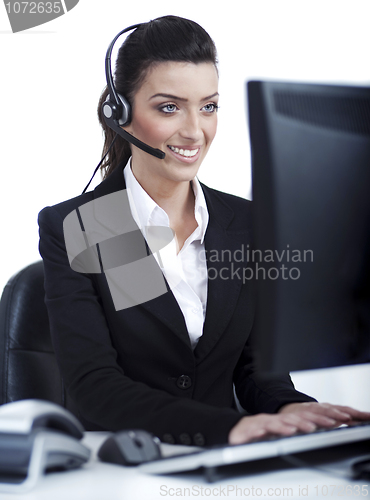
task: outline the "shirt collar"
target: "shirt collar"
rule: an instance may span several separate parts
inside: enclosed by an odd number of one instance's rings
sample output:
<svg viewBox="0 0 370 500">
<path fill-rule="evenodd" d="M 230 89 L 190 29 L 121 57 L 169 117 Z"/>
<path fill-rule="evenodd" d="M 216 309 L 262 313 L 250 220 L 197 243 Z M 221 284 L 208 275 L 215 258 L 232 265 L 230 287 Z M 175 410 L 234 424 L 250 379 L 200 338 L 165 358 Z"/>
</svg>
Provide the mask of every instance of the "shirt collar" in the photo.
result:
<svg viewBox="0 0 370 500">
<path fill-rule="evenodd" d="M 192 181 L 192 186 L 195 197 L 195 217 L 197 222 L 200 229 L 200 239 L 201 243 L 203 243 L 209 219 L 209 215 L 206 202 L 202 188 L 199 181 L 196 176 Z"/>
<path fill-rule="evenodd" d="M 165 211 L 160 207 L 156 203 L 141 186 L 133 174 L 130 162 L 123 171 L 125 181 L 128 194 L 129 203 L 133 218 L 145 235 L 145 227 L 151 225 L 158 225 L 169 226 L 169 219 Z M 207 206 L 203 191 L 196 176 L 192 181 L 192 186 L 195 197 L 195 206 L 194 211 L 199 230 L 199 239 L 203 244 L 205 233 L 207 228 L 209 217 Z"/>
</svg>

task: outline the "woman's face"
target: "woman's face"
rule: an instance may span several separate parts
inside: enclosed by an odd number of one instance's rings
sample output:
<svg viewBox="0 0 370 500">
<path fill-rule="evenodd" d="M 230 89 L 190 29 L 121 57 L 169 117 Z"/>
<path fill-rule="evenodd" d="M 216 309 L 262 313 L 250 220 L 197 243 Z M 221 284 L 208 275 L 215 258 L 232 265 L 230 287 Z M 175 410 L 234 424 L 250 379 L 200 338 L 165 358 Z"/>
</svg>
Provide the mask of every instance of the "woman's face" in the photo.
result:
<svg viewBox="0 0 370 500">
<path fill-rule="evenodd" d="M 155 65 L 149 70 L 141 86 L 134 96 L 133 100 L 132 121 L 125 129 L 142 141 L 165 152 L 166 156 L 163 160 L 151 156 L 132 145 L 132 170 L 140 183 L 145 177 L 146 185 L 151 180 L 182 182 L 193 179 L 209 149 L 216 132 L 217 124 L 218 78 L 215 66 L 211 63 L 202 63 L 198 64 L 177 62 L 168 62 Z"/>
</svg>

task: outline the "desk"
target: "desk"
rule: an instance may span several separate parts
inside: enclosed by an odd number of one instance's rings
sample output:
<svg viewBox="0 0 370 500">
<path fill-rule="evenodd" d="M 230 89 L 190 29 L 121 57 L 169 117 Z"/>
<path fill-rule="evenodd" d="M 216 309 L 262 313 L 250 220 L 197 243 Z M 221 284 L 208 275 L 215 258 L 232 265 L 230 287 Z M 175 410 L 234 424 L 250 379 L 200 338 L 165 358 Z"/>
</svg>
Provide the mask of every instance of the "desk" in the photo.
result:
<svg viewBox="0 0 370 500">
<path fill-rule="evenodd" d="M 353 481 L 333 475 L 343 474 L 354 460 L 352 456 L 370 452 L 369 442 L 360 444 L 353 453 L 343 452 L 342 457 L 338 452 L 333 462 L 333 452 L 325 458 L 323 468 L 332 470 L 331 474 L 307 467 L 295 468 L 280 459 L 273 459 L 235 466 L 221 470 L 220 475 L 214 483 L 208 483 L 202 473 L 198 471 L 182 474 L 157 476 L 145 474 L 135 467 L 124 467 L 103 463 L 97 460 L 96 452 L 108 433 L 88 432 L 84 438 L 84 443 L 93 450 L 90 461 L 80 469 L 71 471 L 46 475 L 41 483 L 32 491 L 25 494 L 0 494 L 0 500 L 154 500 L 176 498 L 192 499 L 221 498 L 243 498 L 254 499 L 269 498 L 292 499 L 345 498 L 370 498 L 370 482 Z M 312 453 L 318 454 L 323 458 L 326 450 L 311 452 L 309 459 L 314 464 L 316 460 Z"/>
</svg>

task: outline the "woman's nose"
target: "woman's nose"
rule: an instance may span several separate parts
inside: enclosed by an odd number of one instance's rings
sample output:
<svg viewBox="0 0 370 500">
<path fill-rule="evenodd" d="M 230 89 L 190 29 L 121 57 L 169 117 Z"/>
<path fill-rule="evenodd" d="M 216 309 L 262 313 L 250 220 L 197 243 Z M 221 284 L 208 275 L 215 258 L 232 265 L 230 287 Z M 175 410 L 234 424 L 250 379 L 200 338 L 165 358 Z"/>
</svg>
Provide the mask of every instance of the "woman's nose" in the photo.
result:
<svg viewBox="0 0 370 500">
<path fill-rule="evenodd" d="M 194 142 L 199 140 L 202 136 L 202 131 L 201 127 L 200 118 L 196 112 L 190 112 L 185 115 L 181 130 L 181 135 L 185 138 L 193 140 Z"/>
</svg>

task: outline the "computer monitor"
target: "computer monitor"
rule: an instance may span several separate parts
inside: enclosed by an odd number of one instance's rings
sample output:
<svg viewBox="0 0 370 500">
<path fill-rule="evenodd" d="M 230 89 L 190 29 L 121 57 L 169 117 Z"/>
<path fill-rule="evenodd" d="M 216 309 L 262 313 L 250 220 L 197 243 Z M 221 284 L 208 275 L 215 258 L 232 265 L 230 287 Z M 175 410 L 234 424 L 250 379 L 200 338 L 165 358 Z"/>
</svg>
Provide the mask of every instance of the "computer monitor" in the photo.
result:
<svg viewBox="0 0 370 500">
<path fill-rule="evenodd" d="M 258 304 L 255 335 L 258 367 L 263 371 L 276 372 L 346 365 L 370 361 L 370 88 L 359 87 L 264 81 L 252 81 L 247 84 L 251 147 L 254 214 L 254 249 L 249 251 L 249 259 L 254 268 Z"/>
</svg>

